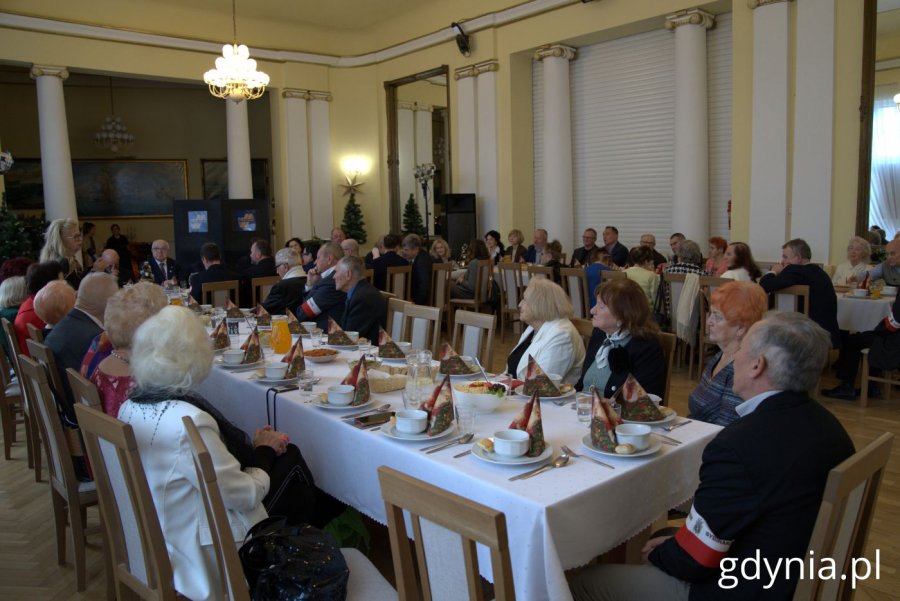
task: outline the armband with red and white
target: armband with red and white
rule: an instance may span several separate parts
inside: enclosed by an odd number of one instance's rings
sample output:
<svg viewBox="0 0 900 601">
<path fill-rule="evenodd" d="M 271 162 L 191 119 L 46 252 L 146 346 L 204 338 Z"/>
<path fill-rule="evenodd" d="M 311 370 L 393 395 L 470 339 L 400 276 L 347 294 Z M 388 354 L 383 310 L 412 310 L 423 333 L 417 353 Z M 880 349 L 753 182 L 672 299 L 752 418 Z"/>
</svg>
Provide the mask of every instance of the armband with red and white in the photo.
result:
<svg viewBox="0 0 900 601">
<path fill-rule="evenodd" d="M 311 297 L 309 300 L 303 303 L 300 307 L 308 318 L 315 318 L 322 312 L 315 302 Z"/>
<path fill-rule="evenodd" d="M 896 321 L 894 318 L 893 312 L 884 318 L 884 324 L 888 331 L 892 332 L 896 332 L 900 327 L 900 322 Z"/>
<path fill-rule="evenodd" d="M 685 523 L 675 534 L 675 539 L 679 546 L 699 564 L 708 568 L 714 568 L 718 567 L 720 560 L 725 557 L 733 541 L 721 539 L 713 533 L 705 519 L 697 511 L 693 506 Z"/>
</svg>

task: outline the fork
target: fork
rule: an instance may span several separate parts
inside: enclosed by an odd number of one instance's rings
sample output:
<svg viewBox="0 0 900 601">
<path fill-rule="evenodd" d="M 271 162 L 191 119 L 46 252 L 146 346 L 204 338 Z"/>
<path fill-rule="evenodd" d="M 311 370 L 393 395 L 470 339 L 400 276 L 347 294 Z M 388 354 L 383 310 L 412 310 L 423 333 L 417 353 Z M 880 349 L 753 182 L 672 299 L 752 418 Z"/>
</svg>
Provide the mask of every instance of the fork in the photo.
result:
<svg viewBox="0 0 900 601">
<path fill-rule="evenodd" d="M 600 461 L 592 457 L 585 455 L 578 454 L 566 445 L 562 445 L 561 448 L 562 451 L 570 456 L 578 458 L 584 458 L 594 462 L 604 467 L 611 469 L 615 469 L 615 467 Z"/>
<path fill-rule="evenodd" d="M 670 432 L 679 427 L 692 423 L 692 421 L 690 420 L 686 420 L 672 425 L 663 426 L 662 429 L 668 432 Z"/>
</svg>

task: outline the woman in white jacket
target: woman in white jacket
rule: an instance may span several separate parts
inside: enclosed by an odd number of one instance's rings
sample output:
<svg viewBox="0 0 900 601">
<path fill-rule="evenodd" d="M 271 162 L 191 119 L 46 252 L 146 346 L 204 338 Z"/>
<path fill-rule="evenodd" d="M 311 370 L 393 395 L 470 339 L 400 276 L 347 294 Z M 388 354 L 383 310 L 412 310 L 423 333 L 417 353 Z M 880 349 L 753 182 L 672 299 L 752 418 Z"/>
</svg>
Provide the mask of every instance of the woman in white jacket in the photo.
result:
<svg viewBox="0 0 900 601">
<path fill-rule="evenodd" d="M 579 379 L 585 354 L 582 338 L 570 320 L 573 313 L 571 302 L 561 287 L 547 278 L 531 278 L 519 306 L 521 321 L 528 325 L 517 345 L 510 354 L 507 361 L 507 371 L 518 379 L 525 379 L 529 355 L 533 356 L 544 372 L 561 375 L 564 382 L 573 384 Z"/>
</svg>

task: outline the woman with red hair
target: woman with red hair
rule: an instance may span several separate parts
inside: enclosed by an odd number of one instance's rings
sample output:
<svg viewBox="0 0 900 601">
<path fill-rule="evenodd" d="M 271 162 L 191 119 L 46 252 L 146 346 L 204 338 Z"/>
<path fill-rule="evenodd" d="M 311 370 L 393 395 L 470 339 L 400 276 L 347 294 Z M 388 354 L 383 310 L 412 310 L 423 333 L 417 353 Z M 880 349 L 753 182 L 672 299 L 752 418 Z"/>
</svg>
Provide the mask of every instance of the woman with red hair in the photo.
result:
<svg viewBox="0 0 900 601">
<path fill-rule="evenodd" d="M 734 375 L 733 360 L 744 336 L 751 326 L 762 318 L 768 307 L 767 296 L 760 286 L 752 282 L 735 281 L 720 286 L 713 292 L 710 302 L 711 307 L 706 324 L 709 340 L 717 344 L 720 350 L 707 365 L 695 390 L 690 393 L 688 401 L 690 418 L 725 426 L 740 417 L 735 408 L 744 401 L 732 389 Z"/>
<path fill-rule="evenodd" d="M 705 266 L 705 270 L 709 275 L 719 277 L 728 269 L 727 263 L 724 256 L 725 251 L 728 245 L 727 241 L 723 238 L 716 236 L 709 239 L 710 246 L 708 259 Z"/>
</svg>

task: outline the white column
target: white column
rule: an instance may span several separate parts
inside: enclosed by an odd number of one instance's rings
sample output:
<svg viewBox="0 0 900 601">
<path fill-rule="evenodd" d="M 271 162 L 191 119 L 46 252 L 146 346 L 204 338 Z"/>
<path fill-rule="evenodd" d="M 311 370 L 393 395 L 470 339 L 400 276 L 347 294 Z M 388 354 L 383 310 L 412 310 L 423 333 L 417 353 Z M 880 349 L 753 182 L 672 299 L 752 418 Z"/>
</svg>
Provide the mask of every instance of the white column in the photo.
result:
<svg viewBox="0 0 900 601">
<path fill-rule="evenodd" d="M 239 199 L 253 199 L 250 153 L 249 130 L 247 108 L 247 101 L 236 102 L 229 100 L 225 100 L 226 108 L 227 138 L 228 192 L 228 198 Z"/>
<path fill-rule="evenodd" d="M 535 54 L 535 60 L 543 60 L 544 74 L 543 105 L 544 115 L 544 145 L 543 149 L 544 173 L 544 202 L 553 203 L 553 210 L 546 211 L 547 223 L 535 225 L 547 229 L 550 239 L 558 239 L 562 244 L 564 252 L 571 253 L 574 239 L 572 145 L 569 71 L 569 61 L 575 58 L 575 49 L 560 44 L 539 49 Z"/>
<path fill-rule="evenodd" d="M 289 228 L 286 237 L 300 237 L 305 239 L 312 236 L 309 154 L 309 144 L 307 106 L 309 94 L 306 90 L 286 89 L 281 93 L 284 99 L 286 150 L 285 162 L 288 198 L 287 203 Z"/>
<path fill-rule="evenodd" d="M 790 21 L 790 4 L 783 0 L 750 0 L 753 11 L 753 67 L 750 214 L 749 243 L 755 256 L 762 261 L 779 260 L 782 245 L 787 238 L 788 190 L 788 148 Z"/>
<path fill-rule="evenodd" d="M 333 204 L 333 183 L 331 171 L 330 132 L 330 114 L 329 103 L 332 99 L 331 93 L 323 92 L 310 92 L 309 110 L 310 172 L 314 233 L 320 237 L 329 239 L 331 229 L 340 223 L 340 219 L 335 220 Z"/>
<path fill-rule="evenodd" d="M 476 91 L 477 97 L 477 127 L 478 171 L 477 176 L 478 186 L 477 221 L 480 235 L 498 227 L 498 153 L 497 130 L 497 77 L 498 61 L 493 60 L 475 65 L 478 72 Z"/>
<path fill-rule="evenodd" d="M 790 238 L 804 238 L 810 245 L 814 261 L 828 263 L 829 259 L 831 223 L 832 181 L 834 82 L 834 67 L 832 59 L 835 55 L 835 0 L 797 0 L 796 79 L 794 101 L 793 166 L 791 204 Z"/>
<path fill-rule="evenodd" d="M 74 188 L 71 154 L 69 143 L 63 88 L 63 82 L 69 75 L 65 67 L 34 65 L 31 70 L 31 76 L 36 82 L 41 154 L 41 162 L 46 218 L 50 221 L 62 218 L 78 219 Z"/>
<path fill-rule="evenodd" d="M 418 191 L 414 173 L 414 169 L 417 161 L 416 156 L 414 102 L 406 101 L 397 101 L 398 169 L 399 187 L 401 209 L 401 228 L 402 226 L 402 214 L 410 194 L 417 198 L 421 195 Z"/>
<path fill-rule="evenodd" d="M 667 16 L 666 28 L 675 31 L 675 82 L 675 157 L 672 214 L 672 229 L 686 234 L 689 239 L 705 242 L 709 237 L 708 129 L 707 108 L 706 30 L 714 26 L 714 16 L 699 9 L 690 9 Z"/>
<path fill-rule="evenodd" d="M 454 77 L 457 82 L 457 112 L 456 119 L 458 132 L 457 165 L 457 178 L 458 184 L 454 190 L 459 193 L 477 193 L 478 180 L 477 137 L 476 92 L 475 71 L 474 67 L 469 66 L 454 71 Z"/>
<path fill-rule="evenodd" d="M 415 128 L 415 164 L 422 164 L 435 163 L 434 158 L 432 128 L 432 106 L 423 104 L 416 104 L 414 113 Z M 416 197 L 420 212 L 430 235 L 433 234 L 433 218 L 434 214 L 433 207 L 433 186 L 430 185 L 429 194 L 428 218 L 426 221 L 426 214 L 425 199 L 420 185 L 416 185 Z M 413 176 L 413 183 L 416 183 Z"/>
</svg>

